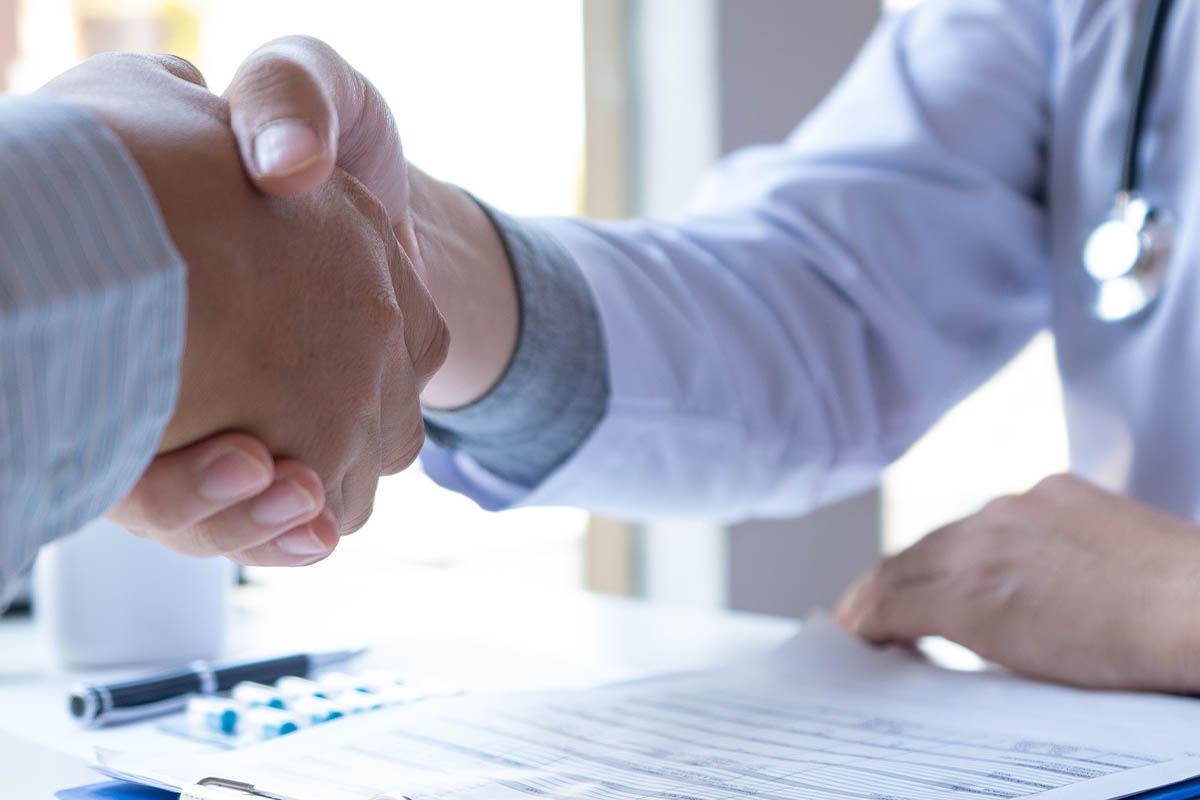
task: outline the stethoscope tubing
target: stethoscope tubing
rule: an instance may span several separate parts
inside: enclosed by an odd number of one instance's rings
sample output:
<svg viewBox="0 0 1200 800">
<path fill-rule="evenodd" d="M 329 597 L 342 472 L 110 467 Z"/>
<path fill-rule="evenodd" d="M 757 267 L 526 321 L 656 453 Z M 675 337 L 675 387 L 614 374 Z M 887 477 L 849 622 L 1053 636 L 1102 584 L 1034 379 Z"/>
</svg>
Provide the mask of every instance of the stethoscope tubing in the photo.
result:
<svg viewBox="0 0 1200 800">
<path fill-rule="evenodd" d="M 1142 141 L 1149 102 L 1159 70 L 1167 19 L 1174 0 L 1156 0 L 1150 11 L 1150 24 L 1142 27 L 1144 34 L 1139 48 L 1138 73 L 1135 83 L 1134 101 L 1126 137 L 1120 190 L 1130 195 L 1137 193 L 1141 176 L 1139 153 Z"/>
<path fill-rule="evenodd" d="M 1174 0 L 1154 0 L 1147 8 L 1148 18 L 1138 29 L 1142 32 L 1130 53 L 1130 72 L 1134 79 L 1132 100 L 1123 156 L 1120 185 L 1109 217 L 1095 228 L 1085 241 L 1082 256 L 1084 270 L 1089 281 L 1087 293 L 1093 315 L 1100 321 L 1112 323 L 1134 318 L 1153 305 L 1165 286 L 1172 245 L 1173 216 L 1147 199 L 1141 190 L 1142 168 L 1140 157 L 1149 103 L 1159 71 L 1166 27 Z"/>
</svg>

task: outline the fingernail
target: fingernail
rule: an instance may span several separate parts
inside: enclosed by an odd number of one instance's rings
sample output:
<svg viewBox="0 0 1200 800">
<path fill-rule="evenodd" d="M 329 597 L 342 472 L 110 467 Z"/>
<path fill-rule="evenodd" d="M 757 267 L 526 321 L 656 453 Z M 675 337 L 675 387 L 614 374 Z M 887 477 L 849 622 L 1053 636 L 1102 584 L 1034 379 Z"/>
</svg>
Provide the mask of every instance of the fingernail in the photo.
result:
<svg viewBox="0 0 1200 800">
<path fill-rule="evenodd" d="M 295 481 L 286 480 L 278 482 L 256 499 L 251 508 L 251 516 L 259 525 L 272 526 L 284 524 L 316 509 L 316 499 Z"/>
<path fill-rule="evenodd" d="M 291 531 L 275 539 L 276 544 L 279 549 L 288 554 L 298 556 L 310 556 L 325 553 L 328 549 L 324 543 L 312 532 L 311 527 L 307 526 L 305 528 Z"/>
<path fill-rule="evenodd" d="M 322 151 L 322 145 L 314 130 L 306 123 L 296 120 L 281 120 L 270 124 L 258 131 L 254 140 L 254 156 L 256 167 L 261 175 L 271 177 L 282 177 L 301 170 L 319 157 Z"/>
<path fill-rule="evenodd" d="M 204 498 L 212 502 L 222 503 L 246 496 L 268 485 L 271 476 L 266 467 L 261 463 L 240 450 L 234 450 L 220 456 L 210 463 L 202 470 L 199 491 Z"/>
</svg>

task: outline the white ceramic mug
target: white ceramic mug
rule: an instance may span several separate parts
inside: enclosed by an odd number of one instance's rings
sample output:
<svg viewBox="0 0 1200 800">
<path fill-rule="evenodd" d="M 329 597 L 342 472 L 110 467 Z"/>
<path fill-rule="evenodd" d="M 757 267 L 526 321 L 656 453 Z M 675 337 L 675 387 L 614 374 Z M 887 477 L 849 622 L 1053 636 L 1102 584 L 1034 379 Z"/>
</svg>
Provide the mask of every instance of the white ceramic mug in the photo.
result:
<svg viewBox="0 0 1200 800">
<path fill-rule="evenodd" d="M 235 566 L 226 559 L 196 559 L 179 555 L 156 543 L 131 534 L 102 519 L 43 549 L 38 559 L 34 583 L 34 610 L 62 663 L 73 668 L 180 663 L 217 656 L 227 628 L 229 594 L 233 584 Z"/>
</svg>

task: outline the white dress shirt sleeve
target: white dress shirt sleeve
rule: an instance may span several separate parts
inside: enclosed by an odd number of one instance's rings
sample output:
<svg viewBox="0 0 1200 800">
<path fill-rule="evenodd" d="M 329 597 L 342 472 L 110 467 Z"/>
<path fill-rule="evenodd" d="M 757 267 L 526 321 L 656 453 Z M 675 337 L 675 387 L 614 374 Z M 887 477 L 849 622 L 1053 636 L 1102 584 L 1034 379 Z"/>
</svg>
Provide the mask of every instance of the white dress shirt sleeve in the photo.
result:
<svg viewBox="0 0 1200 800">
<path fill-rule="evenodd" d="M 727 518 L 801 513 L 868 485 L 941 415 L 1014 355 L 1048 321 L 1050 274 L 1044 179 L 1054 58 L 1052 4 L 1039 0 L 928 0 L 911 13 L 883 23 L 831 97 L 783 143 L 739 153 L 717 166 L 685 218 L 674 222 L 549 220 L 536 223 L 572 257 L 590 285 L 599 314 L 611 385 L 606 414 L 566 461 L 530 490 L 461 463 L 452 476 L 455 487 L 497 503 L 578 505 L 623 515 L 701 515 Z"/>
<path fill-rule="evenodd" d="M 152 457 L 174 404 L 185 319 L 185 266 L 169 238 L 153 198 L 138 169 L 114 135 L 82 111 L 53 98 L 36 96 L 0 98 L 0 608 L 41 544 L 83 526 L 127 493 Z"/>
</svg>

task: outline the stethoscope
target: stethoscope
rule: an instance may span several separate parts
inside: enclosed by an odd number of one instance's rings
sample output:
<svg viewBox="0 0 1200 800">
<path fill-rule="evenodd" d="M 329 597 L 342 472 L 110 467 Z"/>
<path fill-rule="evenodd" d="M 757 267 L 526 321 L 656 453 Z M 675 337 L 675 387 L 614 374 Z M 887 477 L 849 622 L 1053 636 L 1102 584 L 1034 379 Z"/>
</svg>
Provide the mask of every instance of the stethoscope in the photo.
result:
<svg viewBox="0 0 1200 800">
<path fill-rule="evenodd" d="M 1157 70 L 1165 26 L 1172 0 L 1156 0 L 1150 22 L 1135 53 L 1140 53 L 1133 107 L 1127 131 L 1120 188 L 1111 215 L 1090 234 L 1083 249 L 1083 265 L 1089 278 L 1091 311 L 1098 320 L 1113 322 L 1131 318 L 1148 308 L 1162 292 L 1172 243 L 1173 222 L 1167 210 L 1150 205 L 1141 193 L 1138 154 L 1141 145 L 1147 105 Z"/>
</svg>

